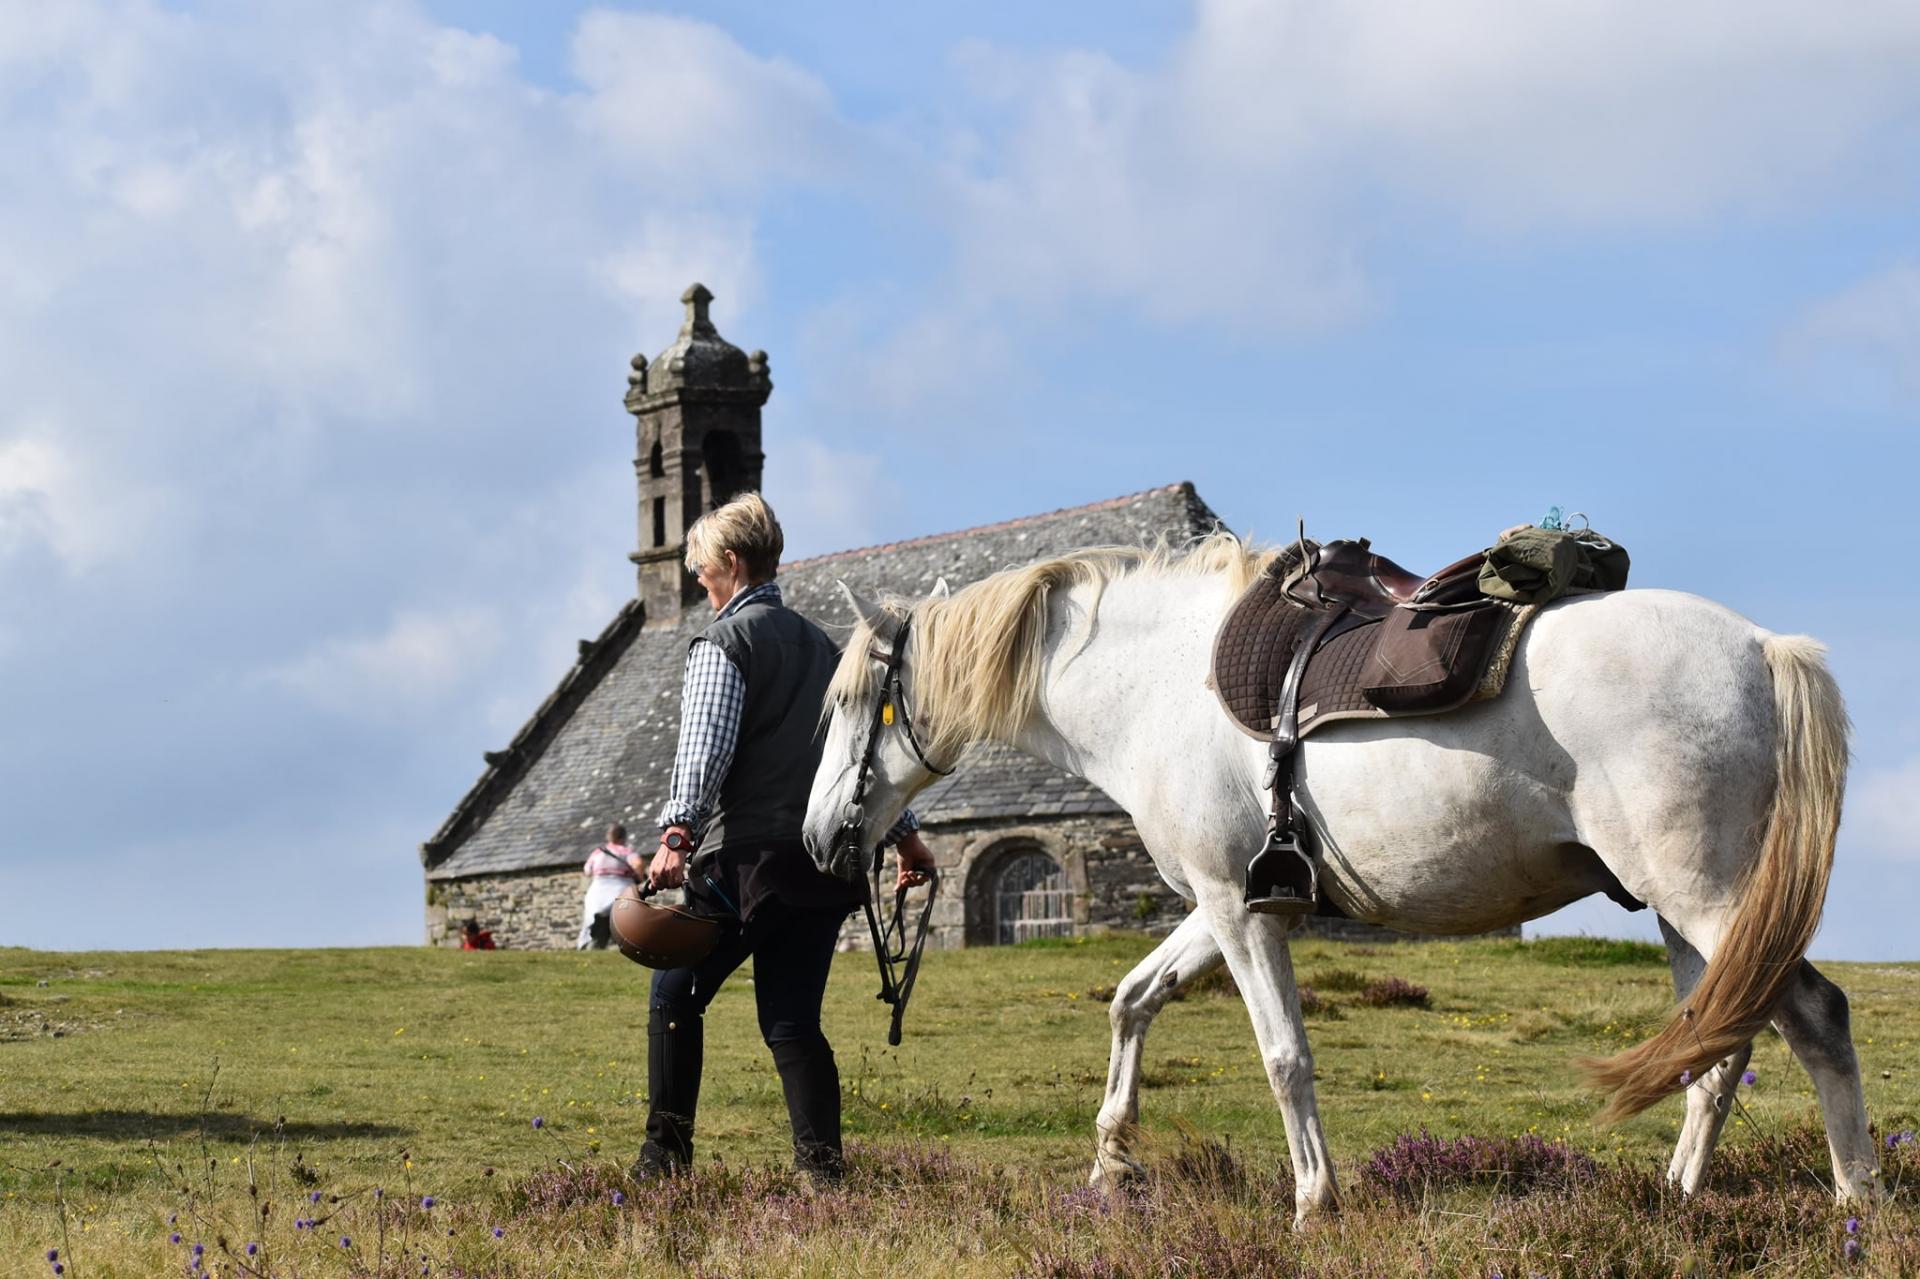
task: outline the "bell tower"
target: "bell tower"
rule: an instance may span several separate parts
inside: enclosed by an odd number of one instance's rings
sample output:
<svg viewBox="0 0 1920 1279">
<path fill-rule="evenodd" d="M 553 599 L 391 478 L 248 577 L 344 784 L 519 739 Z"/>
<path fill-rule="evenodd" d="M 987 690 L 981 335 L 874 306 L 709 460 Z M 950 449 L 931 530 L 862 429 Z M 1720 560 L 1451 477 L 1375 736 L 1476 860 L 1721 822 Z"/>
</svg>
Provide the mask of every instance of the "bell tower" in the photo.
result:
<svg viewBox="0 0 1920 1279">
<path fill-rule="evenodd" d="M 633 356 L 624 405 L 637 422 L 636 472 L 639 492 L 639 548 L 628 556 L 638 567 L 638 590 L 649 626 L 676 624 L 686 606 L 701 599 L 700 587 L 683 565 L 687 531 L 700 516 L 738 494 L 762 487 L 761 411 L 772 389 L 766 352 L 757 350 L 748 355 L 722 338 L 709 317 L 712 292 L 697 282 L 680 295 L 687 312 L 676 340 L 649 363 L 644 353 Z"/>
</svg>

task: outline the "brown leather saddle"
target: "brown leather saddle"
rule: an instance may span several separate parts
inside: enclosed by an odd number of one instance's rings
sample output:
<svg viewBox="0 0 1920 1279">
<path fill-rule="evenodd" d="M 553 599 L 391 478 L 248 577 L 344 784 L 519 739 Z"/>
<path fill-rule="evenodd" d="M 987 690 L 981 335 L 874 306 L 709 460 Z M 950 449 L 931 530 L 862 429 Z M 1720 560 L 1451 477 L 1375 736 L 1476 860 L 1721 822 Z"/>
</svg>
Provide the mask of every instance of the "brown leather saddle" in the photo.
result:
<svg viewBox="0 0 1920 1279">
<path fill-rule="evenodd" d="M 1454 709 L 1481 694 L 1483 680 L 1532 610 L 1517 610 L 1481 594 L 1476 580 L 1485 553 L 1470 556 L 1425 579 L 1373 551 L 1367 538 L 1317 544 L 1304 538 L 1277 557 L 1230 610 L 1215 639 L 1211 682 L 1223 706 L 1242 730 L 1269 742 L 1268 788 L 1272 799 L 1265 843 L 1248 868 L 1247 907 L 1260 913 L 1303 914 L 1318 907 L 1317 866 L 1292 804 L 1293 762 L 1297 744 L 1319 725 L 1337 719 L 1427 715 Z"/>
</svg>

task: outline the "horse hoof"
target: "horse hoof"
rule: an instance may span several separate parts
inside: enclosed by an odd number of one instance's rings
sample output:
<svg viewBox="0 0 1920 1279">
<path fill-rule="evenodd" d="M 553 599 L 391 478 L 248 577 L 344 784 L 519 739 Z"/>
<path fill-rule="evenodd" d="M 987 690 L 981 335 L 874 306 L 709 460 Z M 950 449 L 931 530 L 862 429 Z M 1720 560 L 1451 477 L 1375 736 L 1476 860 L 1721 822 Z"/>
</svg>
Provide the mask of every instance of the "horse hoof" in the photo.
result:
<svg viewBox="0 0 1920 1279">
<path fill-rule="evenodd" d="M 1144 1177 L 1145 1169 L 1133 1160 L 1123 1157 L 1108 1155 L 1097 1160 L 1089 1179 L 1089 1186 L 1104 1194 L 1114 1194 Z"/>
</svg>

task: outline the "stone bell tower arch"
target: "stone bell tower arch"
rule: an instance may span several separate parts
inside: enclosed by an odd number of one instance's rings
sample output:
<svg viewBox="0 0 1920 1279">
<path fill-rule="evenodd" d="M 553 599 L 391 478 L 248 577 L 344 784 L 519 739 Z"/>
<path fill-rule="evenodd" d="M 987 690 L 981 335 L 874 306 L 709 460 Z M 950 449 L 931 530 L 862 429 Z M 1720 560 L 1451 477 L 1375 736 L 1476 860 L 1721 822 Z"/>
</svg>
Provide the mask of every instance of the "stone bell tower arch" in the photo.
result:
<svg viewBox="0 0 1920 1279">
<path fill-rule="evenodd" d="M 633 356 L 624 406 L 637 419 L 635 467 L 639 492 L 639 548 L 628 556 L 637 565 L 638 589 L 649 626 L 675 624 L 686 606 L 701 599 L 700 587 L 683 565 L 687 530 L 703 514 L 736 495 L 761 488 L 764 457 L 761 445 L 761 411 L 772 390 L 765 351 L 744 352 L 721 338 L 708 313 L 714 294 L 697 282 L 681 295 L 687 313 L 676 340 L 649 363 L 643 353 Z"/>
</svg>

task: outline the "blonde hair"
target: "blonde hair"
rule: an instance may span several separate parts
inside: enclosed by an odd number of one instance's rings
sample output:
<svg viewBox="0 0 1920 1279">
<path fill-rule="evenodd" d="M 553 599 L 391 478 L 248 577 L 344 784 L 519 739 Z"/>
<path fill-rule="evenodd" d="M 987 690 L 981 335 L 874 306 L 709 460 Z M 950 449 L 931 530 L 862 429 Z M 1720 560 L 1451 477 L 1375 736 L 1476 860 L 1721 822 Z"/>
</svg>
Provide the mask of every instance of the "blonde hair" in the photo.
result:
<svg viewBox="0 0 1920 1279">
<path fill-rule="evenodd" d="M 723 564 L 726 551 L 737 555 L 753 582 L 767 581 L 775 576 L 784 547 L 783 531 L 771 508 L 756 491 L 737 496 L 699 518 L 687 533 L 685 566 L 694 573 Z"/>
<path fill-rule="evenodd" d="M 1219 531 L 1193 544 L 1182 553 L 1163 543 L 1152 548 L 1097 547 L 999 572 L 947 596 L 883 603 L 890 622 L 911 618 L 911 641 L 914 647 L 913 700 L 924 748 L 932 758 L 950 763 L 971 742 L 988 739 L 1009 740 L 1025 724 L 1037 700 L 1049 600 L 1055 590 L 1089 584 L 1098 595 L 1114 579 L 1137 573 L 1226 577 L 1231 596 L 1237 596 L 1275 558 L 1276 550 L 1251 546 L 1229 531 Z M 869 655 L 876 639 L 891 642 L 864 619 L 857 623 L 829 689 L 827 708 L 863 704 L 876 693 L 877 670 Z"/>
</svg>

